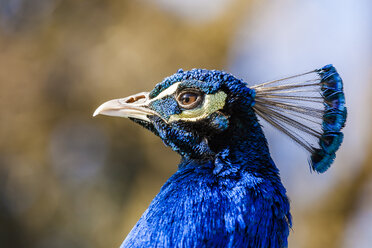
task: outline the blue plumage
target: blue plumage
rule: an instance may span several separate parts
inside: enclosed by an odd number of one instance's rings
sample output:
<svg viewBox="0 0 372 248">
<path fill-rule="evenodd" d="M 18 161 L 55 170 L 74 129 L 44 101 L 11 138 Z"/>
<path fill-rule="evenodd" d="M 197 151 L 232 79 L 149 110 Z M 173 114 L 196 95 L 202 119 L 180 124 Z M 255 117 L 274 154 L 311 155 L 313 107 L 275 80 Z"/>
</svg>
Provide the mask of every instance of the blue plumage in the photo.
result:
<svg viewBox="0 0 372 248">
<path fill-rule="evenodd" d="M 280 184 L 273 184 L 270 179 L 264 179 L 253 175 L 247 169 L 239 168 L 220 160 L 222 169 L 216 172 L 216 166 L 210 162 L 203 164 L 190 161 L 183 161 L 178 171 L 166 183 L 123 243 L 121 247 L 283 247 L 287 246 L 287 237 L 290 223 L 289 204 L 285 194 L 285 188 Z M 278 181 L 277 176 L 273 175 L 273 180 Z"/>
<path fill-rule="evenodd" d="M 189 71 L 180 70 L 160 83 L 149 93 L 142 93 L 122 99 L 112 100 L 101 105 L 94 114 L 102 114 L 127 117 L 151 131 L 162 139 L 165 144 L 181 155 L 182 159 L 177 172 L 167 181 L 138 222 L 126 238 L 120 247 L 287 247 L 287 239 L 291 225 L 291 218 L 286 191 L 281 182 L 278 170 L 271 158 L 265 137 L 258 120 L 256 113 L 309 151 L 311 155 L 311 167 L 318 172 L 323 172 L 330 166 L 341 143 L 343 137 L 340 131 L 346 120 L 342 82 L 335 69 L 330 65 L 311 72 L 250 87 L 244 82 L 225 72 L 196 69 Z M 299 80 L 299 76 L 316 76 L 306 80 Z M 309 96 L 304 88 L 314 88 Z M 288 83 L 288 81 L 295 78 L 296 82 Z"/>
</svg>

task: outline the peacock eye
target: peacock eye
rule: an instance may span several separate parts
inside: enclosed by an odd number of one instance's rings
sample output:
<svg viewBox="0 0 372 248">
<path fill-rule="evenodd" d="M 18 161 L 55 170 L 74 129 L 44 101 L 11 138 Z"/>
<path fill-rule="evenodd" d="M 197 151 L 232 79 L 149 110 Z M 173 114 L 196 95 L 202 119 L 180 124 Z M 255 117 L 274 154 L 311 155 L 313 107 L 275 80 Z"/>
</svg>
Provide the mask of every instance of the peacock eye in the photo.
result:
<svg viewBox="0 0 372 248">
<path fill-rule="evenodd" d="M 184 91 L 180 93 L 177 98 L 177 102 L 178 102 L 180 106 L 186 109 L 191 109 L 196 107 L 201 103 L 203 99 L 203 95 L 199 92 L 195 91 Z"/>
</svg>

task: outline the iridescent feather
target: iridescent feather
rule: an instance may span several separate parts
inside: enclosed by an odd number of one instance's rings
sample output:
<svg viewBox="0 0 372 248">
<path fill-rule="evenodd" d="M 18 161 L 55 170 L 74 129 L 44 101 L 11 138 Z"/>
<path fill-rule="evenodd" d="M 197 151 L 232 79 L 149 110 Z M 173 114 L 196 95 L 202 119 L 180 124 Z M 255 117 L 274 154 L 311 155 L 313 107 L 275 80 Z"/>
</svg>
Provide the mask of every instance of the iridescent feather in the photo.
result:
<svg viewBox="0 0 372 248">
<path fill-rule="evenodd" d="M 321 173 L 326 171 L 332 163 L 335 157 L 335 153 L 341 145 L 343 138 L 343 134 L 341 131 L 345 124 L 347 112 L 346 111 L 342 80 L 336 70 L 332 65 L 327 65 L 322 68 L 305 73 L 285 78 L 256 85 L 250 88 L 256 90 L 255 103 L 253 107 L 258 115 L 306 149 L 311 155 L 309 160 L 312 169 Z"/>
</svg>

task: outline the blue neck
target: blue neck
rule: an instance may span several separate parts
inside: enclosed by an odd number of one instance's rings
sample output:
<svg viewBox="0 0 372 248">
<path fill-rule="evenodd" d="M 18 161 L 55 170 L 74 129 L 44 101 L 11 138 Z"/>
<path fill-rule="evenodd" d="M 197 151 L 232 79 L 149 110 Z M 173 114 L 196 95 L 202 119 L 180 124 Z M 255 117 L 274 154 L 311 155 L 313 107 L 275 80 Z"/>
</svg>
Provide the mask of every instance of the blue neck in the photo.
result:
<svg viewBox="0 0 372 248">
<path fill-rule="evenodd" d="M 269 174 L 279 179 L 278 170 L 272 161 L 264 134 L 256 116 L 252 110 L 247 112 L 237 113 L 234 114 L 235 117 L 230 119 L 230 127 L 224 132 L 220 134 L 216 134 L 215 137 L 211 137 L 209 144 L 210 148 L 216 155 L 214 158 L 215 164 L 218 165 L 220 160 L 224 159 L 228 161 L 224 168 L 225 169 L 231 165 L 235 168 L 243 168 L 258 177 L 265 177 L 265 175 Z"/>
<path fill-rule="evenodd" d="M 257 121 L 248 120 L 256 116 L 252 116 L 247 120 L 238 118 L 231 121 L 229 130 L 209 141 L 210 148 L 215 154 L 214 158 L 201 160 L 189 159 L 184 158 L 179 166 L 179 170 L 167 181 L 122 245 L 122 247 L 281 247 L 287 247 L 287 238 L 291 224 L 291 217 L 289 211 L 289 203 L 279 177 L 278 171 L 270 157 L 265 138 Z"/>
</svg>

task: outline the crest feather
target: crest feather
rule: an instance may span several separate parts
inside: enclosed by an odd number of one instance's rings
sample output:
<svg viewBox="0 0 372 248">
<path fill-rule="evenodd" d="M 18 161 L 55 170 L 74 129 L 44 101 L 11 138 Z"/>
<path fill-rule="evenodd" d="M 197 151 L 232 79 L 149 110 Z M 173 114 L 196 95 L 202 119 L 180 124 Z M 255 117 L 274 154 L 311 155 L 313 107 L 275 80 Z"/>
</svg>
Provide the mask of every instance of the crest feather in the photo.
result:
<svg viewBox="0 0 372 248">
<path fill-rule="evenodd" d="M 332 65 L 327 65 L 322 68 L 305 73 L 273 81 L 267 82 L 251 87 L 250 88 L 256 91 L 254 109 L 258 115 L 306 149 L 311 154 L 310 159 L 310 164 L 312 169 L 321 173 L 327 170 L 332 163 L 335 157 L 335 153 L 341 145 L 343 139 L 343 135 L 341 131 L 345 124 L 347 114 L 342 80 L 336 70 Z"/>
</svg>

